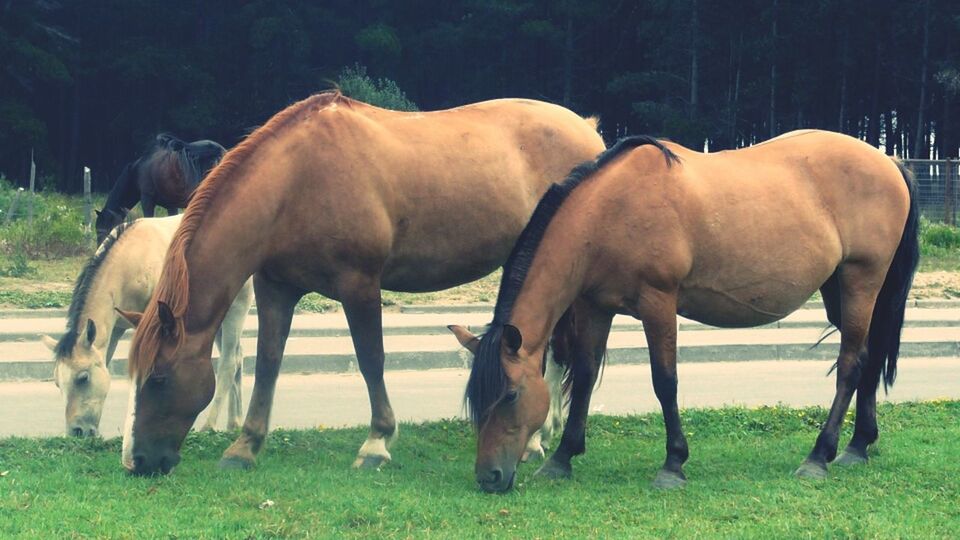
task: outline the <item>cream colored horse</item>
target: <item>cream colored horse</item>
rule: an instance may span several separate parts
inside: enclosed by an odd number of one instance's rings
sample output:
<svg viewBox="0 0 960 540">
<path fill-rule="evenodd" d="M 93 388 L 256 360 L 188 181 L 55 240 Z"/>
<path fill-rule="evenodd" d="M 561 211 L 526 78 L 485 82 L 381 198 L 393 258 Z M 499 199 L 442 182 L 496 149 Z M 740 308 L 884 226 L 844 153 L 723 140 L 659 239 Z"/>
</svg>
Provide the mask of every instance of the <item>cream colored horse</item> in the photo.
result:
<svg viewBox="0 0 960 540">
<path fill-rule="evenodd" d="M 144 218 L 115 228 L 102 244 L 78 277 L 68 314 L 67 331 L 59 341 L 45 335 L 41 339 L 55 354 L 54 380 L 66 402 L 65 415 L 67 435 L 96 436 L 105 399 L 111 384 L 109 366 L 119 341 L 130 325 L 117 311 L 143 311 L 159 278 L 165 254 L 182 215 L 163 218 Z M 231 430 L 239 426 L 242 411 L 240 377 L 243 356 L 240 341 L 244 321 L 253 299 L 252 281 L 248 281 L 239 292 L 222 324 L 217 340 L 221 356 L 217 373 L 216 392 L 203 429 L 215 428 L 224 399 L 230 395 L 230 402 L 227 428 Z"/>
</svg>

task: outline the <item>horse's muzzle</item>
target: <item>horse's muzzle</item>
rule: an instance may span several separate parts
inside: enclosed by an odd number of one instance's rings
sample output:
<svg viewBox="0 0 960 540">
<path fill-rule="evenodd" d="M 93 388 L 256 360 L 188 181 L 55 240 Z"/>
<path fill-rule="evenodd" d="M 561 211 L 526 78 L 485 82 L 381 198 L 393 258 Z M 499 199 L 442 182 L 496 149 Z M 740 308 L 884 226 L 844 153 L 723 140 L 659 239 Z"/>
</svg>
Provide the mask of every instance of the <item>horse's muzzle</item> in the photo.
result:
<svg viewBox="0 0 960 540">
<path fill-rule="evenodd" d="M 180 461 L 180 457 L 178 453 L 174 452 L 165 452 L 153 456 L 143 453 L 138 453 L 133 456 L 132 463 L 132 468 L 128 469 L 131 474 L 138 476 L 167 475 L 172 471 Z"/>
</svg>

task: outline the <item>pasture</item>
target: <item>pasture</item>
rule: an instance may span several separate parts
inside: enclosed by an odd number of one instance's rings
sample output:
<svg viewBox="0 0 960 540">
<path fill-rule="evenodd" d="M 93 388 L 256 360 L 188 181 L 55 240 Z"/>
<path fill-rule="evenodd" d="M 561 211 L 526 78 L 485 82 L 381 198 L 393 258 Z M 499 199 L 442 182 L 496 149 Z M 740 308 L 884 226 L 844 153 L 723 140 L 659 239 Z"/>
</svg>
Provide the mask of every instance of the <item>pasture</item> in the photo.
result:
<svg viewBox="0 0 960 540">
<path fill-rule="evenodd" d="M 217 471 L 216 462 L 234 434 L 193 432 L 185 441 L 183 464 L 169 477 L 130 478 L 119 467 L 120 440 L 0 439 L 0 536 L 42 538 L 118 537 L 122 538 L 447 537 L 697 537 L 951 537 L 960 529 L 960 400 L 879 406 L 881 434 L 868 465 L 854 468 L 831 467 L 829 479 L 819 482 L 795 479 L 792 474 L 827 412 L 821 408 L 785 408 L 690 410 L 681 412 L 693 455 L 685 468 L 690 481 L 685 489 L 672 492 L 654 491 L 649 482 L 663 458 L 663 425 L 659 413 L 630 417 L 593 416 L 588 427 L 587 454 L 574 460 L 574 478 L 568 482 L 531 479 L 535 464 L 521 466 L 517 489 L 501 497 L 480 493 L 473 480 L 474 436 L 466 422 L 455 420 L 402 426 L 393 461 L 378 471 L 358 471 L 348 468 L 365 429 L 275 431 L 255 471 Z M 848 415 L 843 441 L 851 429 Z"/>
</svg>

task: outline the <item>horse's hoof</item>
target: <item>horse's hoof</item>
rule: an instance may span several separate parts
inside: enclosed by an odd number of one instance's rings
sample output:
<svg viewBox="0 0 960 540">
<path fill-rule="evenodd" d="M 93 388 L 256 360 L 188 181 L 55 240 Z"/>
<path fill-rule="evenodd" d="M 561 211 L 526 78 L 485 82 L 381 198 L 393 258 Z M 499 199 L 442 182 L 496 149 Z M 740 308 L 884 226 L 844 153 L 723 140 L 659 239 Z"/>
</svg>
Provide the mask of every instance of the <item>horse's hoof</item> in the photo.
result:
<svg viewBox="0 0 960 540">
<path fill-rule="evenodd" d="M 569 463 L 565 464 L 559 462 L 551 458 L 548 460 L 536 471 L 535 476 L 554 480 L 563 479 L 569 479 L 572 475 L 572 468 Z"/>
<path fill-rule="evenodd" d="M 831 464 L 842 466 L 850 466 L 866 464 L 868 462 L 868 458 L 866 455 L 862 455 L 855 450 L 846 449 L 843 453 L 834 460 Z"/>
<path fill-rule="evenodd" d="M 804 478 L 818 480 L 826 479 L 827 475 L 827 469 L 826 465 L 814 461 L 806 460 L 801 465 L 795 472 L 795 475 L 799 478 Z"/>
<path fill-rule="evenodd" d="M 669 471 L 661 468 L 658 472 L 652 484 L 654 488 L 666 490 L 678 489 L 684 487 L 686 483 L 686 479 L 682 472 Z"/>
<path fill-rule="evenodd" d="M 253 468 L 255 464 L 254 460 L 245 459 L 238 456 L 223 456 L 219 462 L 218 465 L 221 470 L 248 470 Z"/>
<path fill-rule="evenodd" d="M 366 455 L 364 456 L 358 456 L 352 465 L 352 468 L 357 469 L 372 469 L 379 470 L 383 464 L 389 461 L 389 458 L 378 455 Z"/>
<path fill-rule="evenodd" d="M 541 460 L 545 459 L 545 451 L 543 447 L 538 447 L 534 449 L 529 448 L 525 450 L 523 455 L 520 462 L 528 462 L 530 459 Z"/>
</svg>

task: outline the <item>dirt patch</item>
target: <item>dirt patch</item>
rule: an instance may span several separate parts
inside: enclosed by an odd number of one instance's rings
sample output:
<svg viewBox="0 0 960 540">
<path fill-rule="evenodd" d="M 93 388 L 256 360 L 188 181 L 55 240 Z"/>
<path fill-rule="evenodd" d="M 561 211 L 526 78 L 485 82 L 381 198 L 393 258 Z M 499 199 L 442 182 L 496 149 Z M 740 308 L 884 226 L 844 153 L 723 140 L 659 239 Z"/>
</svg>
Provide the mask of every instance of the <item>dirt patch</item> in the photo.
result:
<svg viewBox="0 0 960 540">
<path fill-rule="evenodd" d="M 911 298 L 920 299 L 953 299 L 960 298 L 960 273 L 956 272 L 938 271 L 934 272 L 921 272 L 916 274 L 911 292 Z"/>
</svg>

